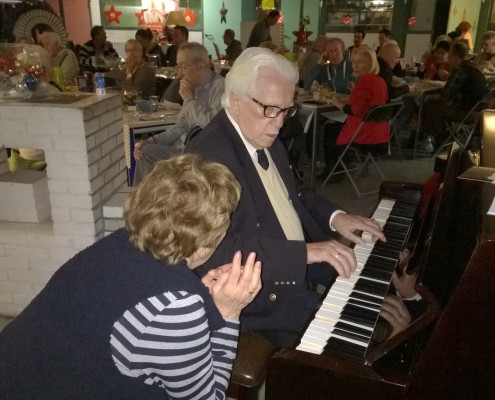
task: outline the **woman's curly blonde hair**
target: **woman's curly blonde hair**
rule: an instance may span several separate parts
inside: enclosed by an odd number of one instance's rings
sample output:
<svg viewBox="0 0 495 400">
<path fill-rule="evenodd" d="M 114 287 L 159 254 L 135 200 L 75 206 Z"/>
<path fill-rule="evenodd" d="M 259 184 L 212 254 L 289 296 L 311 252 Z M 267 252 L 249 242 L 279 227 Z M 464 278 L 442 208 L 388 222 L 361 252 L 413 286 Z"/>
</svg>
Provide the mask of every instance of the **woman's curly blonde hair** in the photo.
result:
<svg viewBox="0 0 495 400">
<path fill-rule="evenodd" d="M 190 256 L 200 247 L 216 248 L 229 227 L 231 213 L 236 209 L 240 196 L 241 187 L 228 168 L 218 163 L 204 161 L 199 155 L 184 154 L 157 163 L 132 194 L 126 201 L 124 207 L 125 226 L 130 236 L 130 240 L 139 250 L 150 253 L 157 259 L 167 259 L 172 265 Z"/>
</svg>

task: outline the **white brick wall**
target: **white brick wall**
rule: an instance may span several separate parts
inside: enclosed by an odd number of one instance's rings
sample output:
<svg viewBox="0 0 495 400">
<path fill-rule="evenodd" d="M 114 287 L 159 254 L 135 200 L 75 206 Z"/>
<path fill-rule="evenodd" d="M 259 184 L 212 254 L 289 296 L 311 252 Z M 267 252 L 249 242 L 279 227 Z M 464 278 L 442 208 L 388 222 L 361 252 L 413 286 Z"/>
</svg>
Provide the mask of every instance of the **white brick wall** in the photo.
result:
<svg viewBox="0 0 495 400">
<path fill-rule="evenodd" d="M 51 221 L 37 224 L 0 221 L 0 314 L 15 316 L 31 301 L 60 266 L 79 251 L 92 244 L 104 235 L 102 206 L 112 195 L 115 189 L 126 182 L 126 174 L 122 138 L 122 114 L 119 95 L 108 95 L 103 97 L 91 97 L 81 96 L 81 101 L 65 106 L 17 103 L 0 105 L 0 174 L 7 172 L 6 152 L 1 147 L 27 147 L 42 148 L 45 152 L 47 167 L 45 186 L 49 201 L 39 204 L 50 205 Z M 4 192 L 0 189 L 0 210 L 7 203 L 25 204 L 24 196 L 2 196 Z"/>
</svg>

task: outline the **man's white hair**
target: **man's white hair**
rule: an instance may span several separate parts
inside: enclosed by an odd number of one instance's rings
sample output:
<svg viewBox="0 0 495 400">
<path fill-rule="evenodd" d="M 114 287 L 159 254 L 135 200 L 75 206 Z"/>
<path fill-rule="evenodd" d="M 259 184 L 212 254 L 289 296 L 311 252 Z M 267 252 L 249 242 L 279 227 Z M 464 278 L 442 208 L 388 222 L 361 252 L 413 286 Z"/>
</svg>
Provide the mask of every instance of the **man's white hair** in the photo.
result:
<svg viewBox="0 0 495 400">
<path fill-rule="evenodd" d="M 252 97 L 254 93 L 259 76 L 263 71 L 270 70 L 285 79 L 291 84 L 296 85 L 299 79 L 297 68 L 284 57 L 266 48 L 252 47 L 244 50 L 235 62 L 231 69 L 226 76 L 225 83 L 225 91 L 222 97 L 222 106 L 227 109 L 230 105 L 230 99 L 233 94 L 241 96 Z"/>
</svg>

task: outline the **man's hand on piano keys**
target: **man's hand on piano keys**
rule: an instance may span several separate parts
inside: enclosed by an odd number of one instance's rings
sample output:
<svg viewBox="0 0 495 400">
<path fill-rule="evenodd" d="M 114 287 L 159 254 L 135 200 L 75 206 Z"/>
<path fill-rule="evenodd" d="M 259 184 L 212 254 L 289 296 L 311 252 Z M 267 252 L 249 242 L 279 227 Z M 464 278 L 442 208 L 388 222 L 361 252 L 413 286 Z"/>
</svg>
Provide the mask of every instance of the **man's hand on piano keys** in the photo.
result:
<svg viewBox="0 0 495 400">
<path fill-rule="evenodd" d="M 326 262 L 333 266 L 339 275 L 346 278 L 350 278 L 351 274 L 356 269 L 356 259 L 353 250 L 337 241 L 332 240 L 330 241 L 307 244 L 307 252 L 308 258 L 307 263 L 310 264 L 322 262 Z"/>
<path fill-rule="evenodd" d="M 388 322 L 392 327 L 392 332 L 390 336 L 391 337 L 397 334 L 403 330 L 408 326 L 411 321 L 412 317 L 404 303 L 398 296 L 390 295 L 386 295 L 383 301 L 382 308 L 380 311 L 380 316 Z"/>
<path fill-rule="evenodd" d="M 386 239 L 378 222 L 372 219 L 361 216 L 343 213 L 339 213 L 333 218 L 332 223 L 333 228 L 341 235 L 345 238 L 357 244 L 365 244 L 365 239 L 357 234 L 355 233 L 361 231 L 370 235 L 373 242 L 379 239 L 385 242 Z"/>
</svg>

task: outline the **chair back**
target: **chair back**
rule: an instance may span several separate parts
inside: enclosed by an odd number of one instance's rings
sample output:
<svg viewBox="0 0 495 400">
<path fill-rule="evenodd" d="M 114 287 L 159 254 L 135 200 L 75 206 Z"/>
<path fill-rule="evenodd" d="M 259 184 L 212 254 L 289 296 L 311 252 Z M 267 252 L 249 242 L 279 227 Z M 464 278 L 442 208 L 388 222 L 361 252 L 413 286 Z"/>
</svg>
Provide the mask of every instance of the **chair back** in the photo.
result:
<svg viewBox="0 0 495 400">
<path fill-rule="evenodd" d="M 169 87 L 172 82 L 172 79 L 159 76 L 156 76 L 156 95 L 158 96 L 158 100 L 161 101 L 162 99 L 163 94 L 168 87 Z"/>
<path fill-rule="evenodd" d="M 221 58 L 221 54 L 218 46 L 214 41 L 213 44 L 213 45 L 215 49 L 217 59 L 220 59 Z"/>
<path fill-rule="evenodd" d="M 365 122 L 389 122 L 394 120 L 402 108 L 403 106 L 402 102 L 393 102 L 380 105 L 376 106 L 370 109 L 363 120 Z"/>
</svg>

